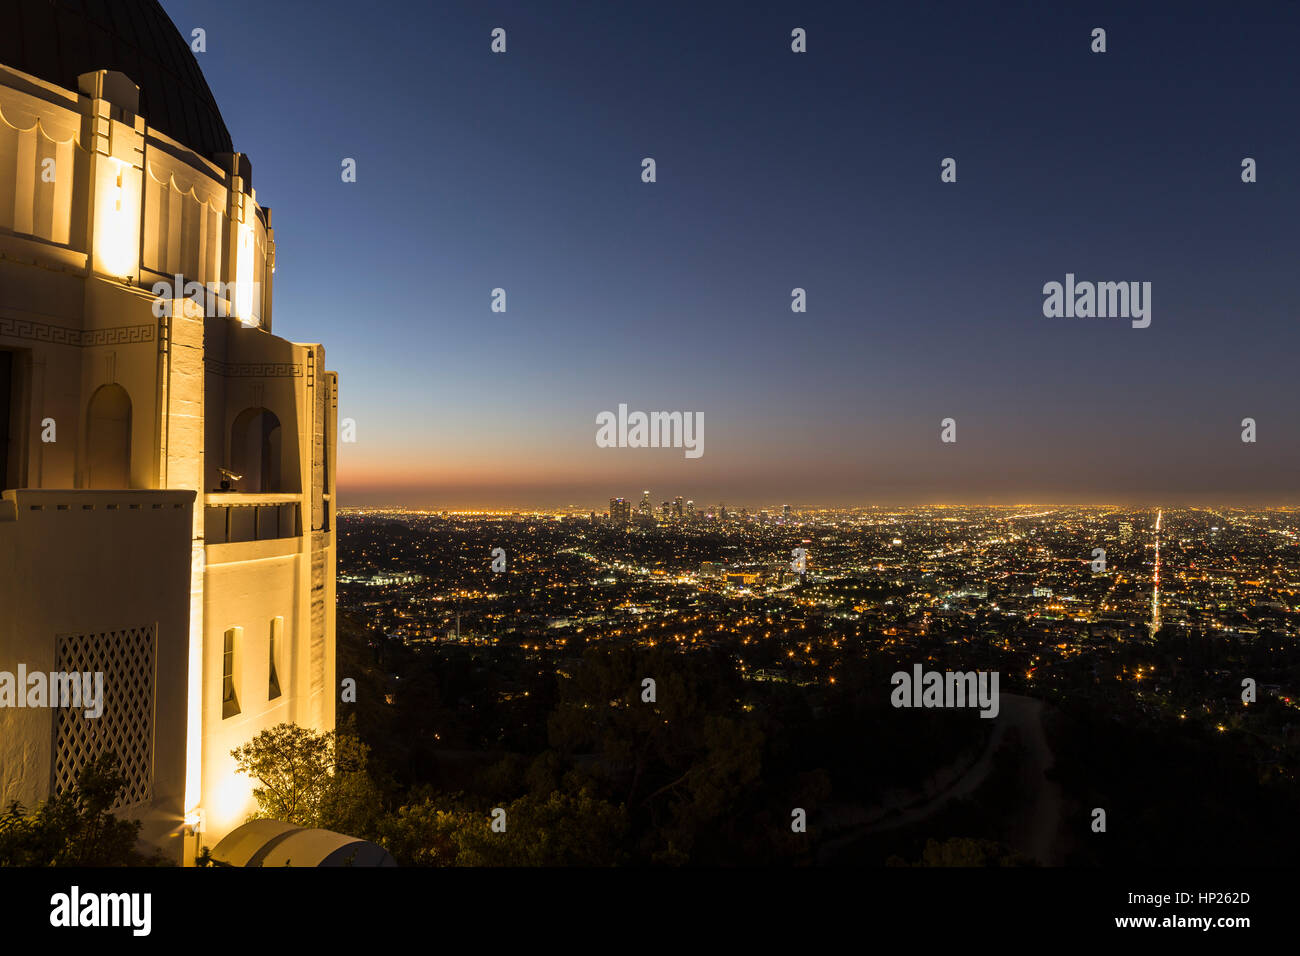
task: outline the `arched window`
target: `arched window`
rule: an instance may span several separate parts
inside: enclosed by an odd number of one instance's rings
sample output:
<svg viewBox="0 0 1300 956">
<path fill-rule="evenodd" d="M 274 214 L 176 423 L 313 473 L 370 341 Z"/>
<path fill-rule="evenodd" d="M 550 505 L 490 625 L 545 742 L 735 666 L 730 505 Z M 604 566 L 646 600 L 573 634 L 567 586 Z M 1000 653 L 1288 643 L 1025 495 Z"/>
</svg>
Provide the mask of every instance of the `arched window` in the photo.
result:
<svg viewBox="0 0 1300 956">
<path fill-rule="evenodd" d="M 107 384 L 96 390 L 89 403 L 87 419 L 87 487 L 93 489 L 130 489 L 131 402 L 126 390 L 119 385 Z"/>
<path fill-rule="evenodd" d="M 238 415 L 232 427 L 230 458 L 230 469 L 243 477 L 236 485 L 235 490 L 250 493 L 267 493 L 281 491 L 281 439 L 282 431 L 278 417 L 266 408 L 248 408 Z"/>
</svg>

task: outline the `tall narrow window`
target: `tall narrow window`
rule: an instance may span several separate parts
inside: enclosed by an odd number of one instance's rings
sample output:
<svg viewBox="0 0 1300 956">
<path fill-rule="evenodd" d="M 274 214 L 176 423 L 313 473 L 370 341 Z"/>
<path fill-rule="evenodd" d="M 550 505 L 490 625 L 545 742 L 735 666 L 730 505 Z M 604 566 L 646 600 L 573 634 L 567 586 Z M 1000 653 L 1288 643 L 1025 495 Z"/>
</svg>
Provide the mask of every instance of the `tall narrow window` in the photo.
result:
<svg viewBox="0 0 1300 956">
<path fill-rule="evenodd" d="M 269 667 L 268 700 L 273 700 L 281 696 L 281 690 L 278 675 L 277 661 L 282 642 L 284 621 L 283 616 L 278 616 L 271 621 L 269 644 Z"/>
<path fill-rule="evenodd" d="M 238 702 L 236 681 L 237 653 L 242 637 L 242 627 L 235 627 L 225 630 L 223 647 L 222 712 L 223 719 L 240 714 L 240 707 Z"/>
</svg>

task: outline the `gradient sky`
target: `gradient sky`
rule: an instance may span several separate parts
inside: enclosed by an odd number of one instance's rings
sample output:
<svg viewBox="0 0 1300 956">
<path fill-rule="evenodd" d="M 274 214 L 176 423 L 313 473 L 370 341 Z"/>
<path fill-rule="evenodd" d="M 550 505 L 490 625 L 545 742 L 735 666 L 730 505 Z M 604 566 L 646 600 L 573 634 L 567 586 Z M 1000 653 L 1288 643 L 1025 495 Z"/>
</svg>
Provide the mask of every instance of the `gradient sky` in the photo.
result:
<svg viewBox="0 0 1300 956">
<path fill-rule="evenodd" d="M 209 50 L 198 58 L 277 231 L 276 333 L 322 344 L 340 379 L 340 415 L 357 421 L 358 443 L 339 447 L 340 504 L 436 507 L 599 507 L 614 495 L 734 505 L 1060 502 L 1282 504 L 1300 501 L 1297 298 L 1300 153 L 1296 51 L 1300 6 L 1293 2 L 1190 4 L 444 3 L 163 0 L 182 33 L 204 26 Z M 688 461 L 679 449 L 598 449 L 595 415 L 622 402 L 632 409 L 704 412 L 704 457 Z M 1140 330 L 1121 319 L 1045 319 L 1042 286 L 1070 272 L 1082 280 L 1152 282 L 1152 326 Z M 790 30 L 807 29 L 809 53 L 790 53 Z M 940 183 L 940 160 L 957 158 L 958 183 Z M 1108 53 L 1089 52 L 1094 26 L 1108 29 Z M 507 289 L 509 312 L 490 312 L 490 289 Z M 640 160 L 657 159 L 658 183 L 640 183 Z M 1244 156 L 1258 160 L 1259 183 L 1240 182 Z M 340 182 L 341 158 L 357 159 L 358 183 Z M 508 30 L 508 53 L 492 55 L 489 32 Z M 939 421 L 957 419 L 957 443 L 940 443 Z M 808 290 L 808 313 L 790 312 L 794 286 Z M 1258 420 L 1258 444 L 1239 440 L 1245 416 Z"/>
</svg>

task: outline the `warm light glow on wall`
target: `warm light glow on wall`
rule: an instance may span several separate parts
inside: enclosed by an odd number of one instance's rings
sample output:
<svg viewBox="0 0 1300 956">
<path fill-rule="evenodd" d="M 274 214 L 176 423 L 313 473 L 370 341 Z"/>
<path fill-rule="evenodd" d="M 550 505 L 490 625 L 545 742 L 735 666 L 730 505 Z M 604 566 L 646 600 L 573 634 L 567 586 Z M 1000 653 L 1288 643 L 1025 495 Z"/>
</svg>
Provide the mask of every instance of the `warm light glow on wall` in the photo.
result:
<svg viewBox="0 0 1300 956">
<path fill-rule="evenodd" d="M 119 160 L 108 158 L 100 166 L 97 210 L 95 224 L 95 244 L 97 270 L 117 277 L 137 274 L 139 243 L 140 194 L 137 171 Z"/>
<path fill-rule="evenodd" d="M 229 771 L 211 789 L 210 794 L 205 794 L 204 805 L 208 810 L 206 823 L 211 833 L 224 835 L 246 822 L 248 817 L 257 807 L 252 794 L 253 784 L 248 776 L 237 772 L 231 759 Z"/>
<path fill-rule="evenodd" d="M 254 259 L 256 252 L 253 228 L 247 224 L 240 224 L 236 268 L 235 312 L 244 327 L 255 327 L 260 325 L 260 318 L 254 314 Z"/>
<path fill-rule="evenodd" d="M 202 800 L 202 713 L 203 691 L 202 672 L 204 579 L 206 562 L 205 543 L 196 539 L 192 544 L 190 603 L 190 624 L 188 674 L 185 795 L 184 806 L 187 813 L 198 806 Z"/>
</svg>

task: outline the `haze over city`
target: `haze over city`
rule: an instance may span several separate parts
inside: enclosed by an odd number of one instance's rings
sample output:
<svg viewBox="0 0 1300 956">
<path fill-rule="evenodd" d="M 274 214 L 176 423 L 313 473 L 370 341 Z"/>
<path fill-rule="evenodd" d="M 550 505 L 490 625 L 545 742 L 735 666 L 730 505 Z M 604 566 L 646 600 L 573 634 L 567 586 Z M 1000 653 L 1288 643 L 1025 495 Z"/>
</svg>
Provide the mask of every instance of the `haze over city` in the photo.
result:
<svg viewBox="0 0 1300 956">
<path fill-rule="evenodd" d="M 357 422 L 357 441 L 339 446 L 340 503 L 441 508 L 591 507 L 640 492 L 741 504 L 1072 503 L 1281 505 L 1296 502 L 1300 463 L 1292 358 L 1300 344 L 1294 313 L 1296 179 L 1285 168 L 1300 146 L 1296 124 L 1280 122 L 1296 99 L 1286 5 L 1251 5 L 1250 18 L 1219 4 L 1105 10 L 1111 45 L 1100 57 L 1086 43 L 1097 14 L 1021 3 L 982 9 L 922 5 L 899 10 L 800 4 L 810 53 L 790 55 L 791 12 L 746 4 L 567 6 L 440 4 L 436 11 L 380 1 L 363 20 L 339 0 L 322 3 L 311 20 L 289 7 L 192 0 L 167 5 L 178 26 L 205 23 L 211 40 L 201 66 L 277 219 L 276 326 L 324 341 L 343 381 L 339 417 Z M 704 413 L 708 450 L 692 461 L 673 449 L 596 448 L 596 415 L 618 406 Z M 1136 329 L 1123 319 L 1043 317 L 1043 286 L 1069 272 L 1082 279 L 1151 282 L 1151 326 Z M 479 38 L 508 23 L 509 54 L 484 57 Z M 258 26 L 232 45 L 220 25 L 246 18 Z M 388 77 L 383 98 L 355 79 L 367 73 Z M 1244 417 L 1258 421 L 1258 443 L 1239 440 Z M 940 444 L 940 421 L 955 418 L 957 442 Z M 357 159 L 357 182 L 340 182 L 342 158 Z M 807 313 L 791 314 L 793 288 L 807 290 Z M 957 182 L 940 182 L 940 161 L 957 160 Z M 656 158 L 657 182 L 640 181 L 642 158 Z M 1258 161 L 1258 182 L 1240 181 L 1245 156 Z M 489 310 L 494 288 L 507 291 L 507 312 Z M 285 114 L 296 116 L 296 136 L 281 135 Z M 946 64 L 966 63 L 959 83 Z"/>
</svg>

